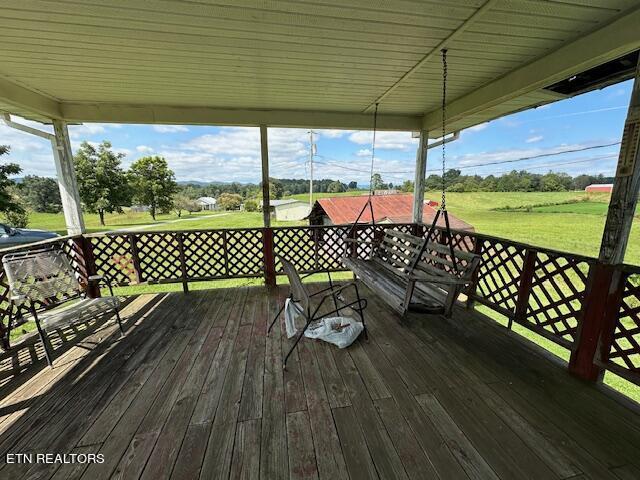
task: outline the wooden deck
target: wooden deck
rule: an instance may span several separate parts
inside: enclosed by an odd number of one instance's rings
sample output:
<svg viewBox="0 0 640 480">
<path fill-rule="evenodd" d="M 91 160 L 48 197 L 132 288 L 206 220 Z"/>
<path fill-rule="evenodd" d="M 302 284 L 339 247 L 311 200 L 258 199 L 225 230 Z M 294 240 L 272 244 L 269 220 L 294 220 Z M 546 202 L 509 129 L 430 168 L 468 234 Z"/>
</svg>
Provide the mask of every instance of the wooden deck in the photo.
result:
<svg viewBox="0 0 640 480">
<path fill-rule="evenodd" d="M 594 387 L 573 378 L 534 349 L 525 346 L 510 333 L 470 312 L 458 311 L 452 320 L 414 315 L 401 327 L 392 312 L 368 291 L 369 342 L 359 341 L 344 351 L 305 339 L 284 373 L 281 360 L 289 342 L 278 334 L 265 335 L 267 323 L 285 294 L 284 288 L 270 295 L 261 287 L 243 288 L 133 297 L 124 310 L 127 335 L 121 339 L 113 322 L 88 326 L 83 330 L 61 332 L 56 341 L 57 356 L 53 370 L 43 365 L 41 348 L 28 344 L 1 358 L 0 450 L 6 463 L 8 453 L 103 454 L 104 463 L 1 464 L 0 479 L 134 478 L 155 479 L 281 478 L 484 479 L 569 479 L 640 478 L 640 415 Z"/>
</svg>

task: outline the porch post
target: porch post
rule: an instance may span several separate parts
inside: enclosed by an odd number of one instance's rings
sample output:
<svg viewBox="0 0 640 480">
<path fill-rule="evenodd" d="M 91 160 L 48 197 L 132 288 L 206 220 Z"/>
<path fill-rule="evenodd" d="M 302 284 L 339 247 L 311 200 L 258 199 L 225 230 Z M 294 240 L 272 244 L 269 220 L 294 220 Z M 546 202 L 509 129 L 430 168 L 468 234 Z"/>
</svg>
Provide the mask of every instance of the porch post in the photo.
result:
<svg viewBox="0 0 640 480">
<path fill-rule="evenodd" d="M 629 236 L 638 199 L 638 193 L 640 186 L 640 60 L 637 69 L 621 144 L 614 184 L 601 243 L 599 258 L 600 263 L 592 266 L 590 270 L 576 343 L 569 362 L 569 371 L 576 376 L 589 380 L 598 381 L 602 379 L 604 371 L 598 363 L 599 357 L 609 348 L 606 339 L 610 339 L 616 326 L 616 318 L 622 288 L 621 273 L 617 265 L 623 263 Z"/>
<path fill-rule="evenodd" d="M 267 125 L 260 125 L 261 154 L 262 176 L 262 189 L 263 211 L 263 219 L 264 227 L 269 228 L 270 226 L 270 199 L 269 176 L 268 140 L 267 129 Z"/>
<path fill-rule="evenodd" d="M 73 159 L 66 122 L 59 120 L 52 120 L 55 134 L 55 138 L 51 138 L 54 159 L 64 215 L 68 234 L 71 235 L 77 235 L 85 232 L 85 227 L 81 207 L 75 171 L 73 163 Z"/>
<path fill-rule="evenodd" d="M 270 201 L 268 145 L 267 125 L 260 125 L 261 153 L 262 175 L 263 218 L 264 225 L 263 234 L 263 246 L 264 272 L 265 284 L 269 287 L 274 287 L 276 284 L 276 278 L 273 231 L 270 222 Z"/>
<path fill-rule="evenodd" d="M 637 68 L 627 116 L 625 124 L 611 199 L 608 209 L 607 218 L 602 238 L 599 257 L 600 261 L 609 264 L 616 264 L 623 263 L 630 232 L 637 203 L 640 184 L 640 60 Z"/>
<path fill-rule="evenodd" d="M 416 155 L 416 163 L 414 185 L 413 208 L 413 223 L 422 223 L 424 198 L 425 178 L 426 172 L 428 144 L 428 132 L 425 130 L 421 130 L 419 144 Z"/>
</svg>

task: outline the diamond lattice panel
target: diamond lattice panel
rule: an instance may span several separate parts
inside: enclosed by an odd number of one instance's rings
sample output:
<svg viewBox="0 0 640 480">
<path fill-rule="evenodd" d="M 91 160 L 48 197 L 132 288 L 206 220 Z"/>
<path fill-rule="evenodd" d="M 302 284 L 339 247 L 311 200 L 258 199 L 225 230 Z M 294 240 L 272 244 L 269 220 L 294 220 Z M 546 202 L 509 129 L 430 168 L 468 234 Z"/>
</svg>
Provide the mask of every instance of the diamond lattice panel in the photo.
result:
<svg viewBox="0 0 640 480">
<path fill-rule="evenodd" d="M 556 337 L 573 342 L 576 336 L 579 315 L 583 302 L 589 263 L 577 259 L 548 252 L 539 252 L 536 258 L 534 274 L 527 312 L 527 321 L 539 327 L 543 328 Z"/>
<path fill-rule="evenodd" d="M 148 281 L 154 281 L 170 279 L 177 279 L 182 277 L 179 246 L 178 240 L 176 234 L 159 232 L 160 233 L 145 233 L 137 236 L 137 244 L 140 261 L 140 266 L 144 275 L 144 279 Z"/>
<path fill-rule="evenodd" d="M 249 230 L 226 230 L 228 265 L 228 271 L 229 275 L 249 276 L 260 275 L 264 269 L 264 263 L 262 230 L 253 229 Z"/>
<path fill-rule="evenodd" d="M 218 231 L 202 231 L 204 232 L 191 231 L 183 233 L 183 240 L 188 277 L 193 279 L 202 278 L 224 277 L 228 276 L 225 248 L 224 231 L 220 230 Z"/>
<path fill-rule="evenodd" d="M 497 306 L 511 312 L 515 312 L 517 298 L 525 252 L 525 247 L 510 244 L 491 239 L 482 240 L 481 259 L 478 273 L 477 294 Z"/>
<path fill-rule="evenodd" d="M 276 272 L 282 273 L 282 265 L 279 259 L 282 258 L 287 260 L 292 263 L 298 272 L 309 273 L 317 270 L 317 258 L 316 251 L 318 243 L 322 241 L 324 231 L 319 228 L 292 227 L 274 230 L 274 251 L 276 259 Z"/>
<path fill-rule="evenodd" d="M 115 285 L 127 285 L 136 282 L 136 276 L 131 251 L 131 247 L 128 236 L 122 235 L 107 235 L 98 237 L 91 237 L 90 240 L 92 244 L 97 273 L 109 278 Z"/>
<path fill-rule="evenodd" d="M 609 360 L 613 361 L 623 367 L 628 369 L 637 374 L 640 374 L 640 274 L 628 276 L 625 282 L 624 292 L 619 313 L 619 317 L 609 355 Z"/>
</svg>

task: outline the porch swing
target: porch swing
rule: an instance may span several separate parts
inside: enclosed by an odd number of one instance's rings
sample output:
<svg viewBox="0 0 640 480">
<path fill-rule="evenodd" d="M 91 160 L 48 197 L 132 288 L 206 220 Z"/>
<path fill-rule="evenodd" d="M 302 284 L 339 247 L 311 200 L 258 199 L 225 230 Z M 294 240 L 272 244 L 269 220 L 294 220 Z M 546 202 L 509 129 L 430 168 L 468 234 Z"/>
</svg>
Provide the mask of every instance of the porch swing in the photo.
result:
<svg viewBox="0 0 640 480">
<path fill-rule="evenodd" d="M 442 201 L 425 236 L 420 237 L 392 229 L 384 230 L 382 238 L 374 236 L 373 241 L 361 241 L 355 233 L 360 220 L 368 208 L 371 215 L 371 223 L 375 228 L 375 217 L 372 199 L 373 193 L 371 181 L 367 200 L 345 238 L 346 244 L 352 246 L 342 260 L 344 265 L 383 300 L 403 316 L 409 311 L 415 311 L 450 316 L 455 302 L 462 290 L 470 285 L 480 262 L 480 256 L 454 248 L 446 202 L 446 186 L 444 176 L 446 168 L 446 142 L 442 141 Z M 446 85 L 447 75 L 446 48 L 442 52 L 443 79 L 442 102 L 442 140 L 446 134 Z M 378 106 L 376 102 L 374 117 L 371 164 L 371 178 L 374 170 Z M 362 244 L 367 244 L 372 250 L 368 259 L 359 258 L 358 246 Z M 436 239 L 436 226 L 441 215 L 446 227 L 441 231 L 440 240 Z"/>
</svg>

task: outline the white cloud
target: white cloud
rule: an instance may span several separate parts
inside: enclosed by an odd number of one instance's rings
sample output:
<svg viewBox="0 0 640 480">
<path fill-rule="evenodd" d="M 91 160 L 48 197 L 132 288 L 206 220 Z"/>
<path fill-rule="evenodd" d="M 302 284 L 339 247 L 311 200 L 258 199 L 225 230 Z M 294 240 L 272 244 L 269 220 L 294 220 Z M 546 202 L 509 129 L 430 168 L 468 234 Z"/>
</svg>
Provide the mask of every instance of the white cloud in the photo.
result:
<svg viewBox="0 0 640 480">
<path fill-rule="evenodd" d="M 419 139 L 413 138 L 411 132 L 400 132 L 380 131 L 376 133 L 376 149 L 408 151 L 415 149 Z M 359 145 L 372 145 L 373 132 L 369 131 L 355 131 L 348 136 L 350 141 Z"/>
<path fill-rule="evenodd" d="M 360 149 L 356 154 L 356 156 L 361 157 L 370 157 L 372 153 L 373 152 L 369 149 Z"/>
<path fill-rule="evenodd" d="M 188 132 L 189 130 L 186 126 L 180 125 L 153 125 L 153 129 L 157 132 L 162 133 Z"/>
<path fill-rule="evenodd" d="M 137 146 L 136 147 L 136 151 L 143 154 L 152 153 L 154 152 L 154 149 L 151 147 L 144 145 L 139 145 Z"/>
<path fill-rule="evenodd" d="M 489 124 L 489 122 L 485 122 L 473 126 L 466 129 L 468 131 L 472 131 L 474 132 L 481 131 L 487 128 Z"/>
<path fill-rule="evenodd" d="M 353 130 L 333 129 L 324 129 L 322 130 L 318 130 L 318 132 L 322 137 L 331 138 L 340 138 L 348 134 L 354 133 L 353 132 Z"/>
<path fill-rule="evenodd" d="M 535 135 L 530 137 L 525 140 L 525 143 L 533 143 L 541 141 L 544 137 L 541 135 Z"/>
</svg>

